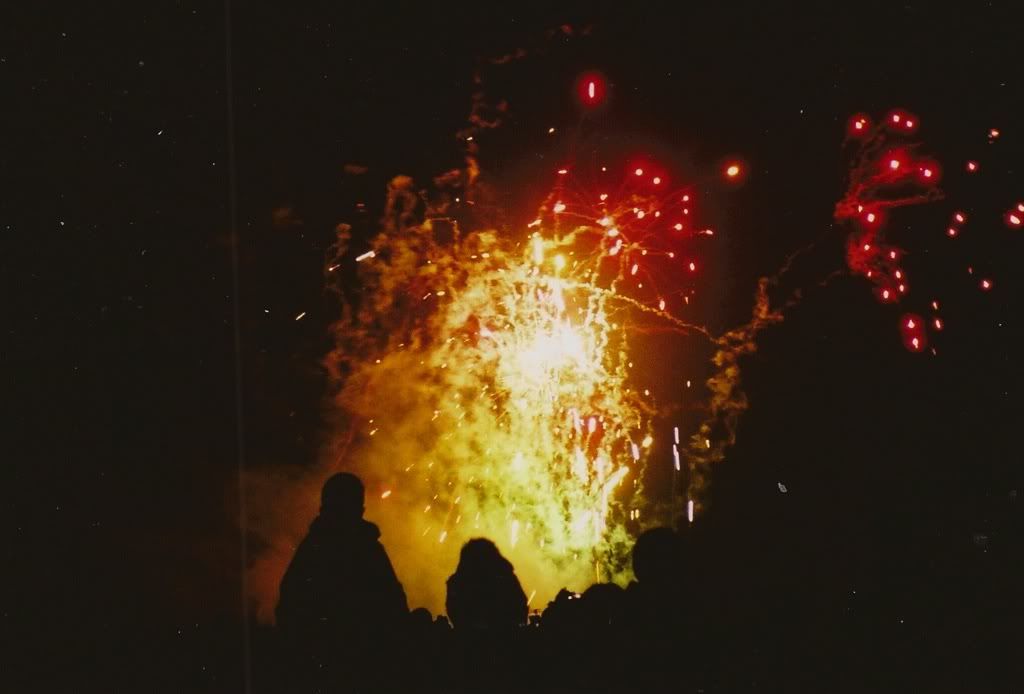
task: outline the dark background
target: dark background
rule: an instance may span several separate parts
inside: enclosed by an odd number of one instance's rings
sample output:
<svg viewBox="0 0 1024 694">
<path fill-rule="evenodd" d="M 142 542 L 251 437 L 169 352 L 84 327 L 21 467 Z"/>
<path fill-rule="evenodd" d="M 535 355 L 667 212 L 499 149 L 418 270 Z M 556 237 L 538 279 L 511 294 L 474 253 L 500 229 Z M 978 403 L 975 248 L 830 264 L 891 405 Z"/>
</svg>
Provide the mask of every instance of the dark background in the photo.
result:
<svg viewBox="0 0 1024 694">
<path fill-rule="evenodd" d="M 571 128 L 579 119 L 570 84 L 583 69 L 600 68 L 612 84 L 609 104 L 594 126 L 712 169 L 734 152 L 751 164 L 747 183 L 722 202 L 712 324 L 717 331 L 746 320 L 756 279 L 828 229 L 846 168 L 840 147 L 848 115 L 904 107 L 921 116 L 921 139 L 946 168 L 947 201 L 897 215 L 894 236 L 909 252 L 913 309 L 939 296 L 948 328 L 935 340 L 938 356 L 909 354 L 900 345 L 897 308 L 879 306 L 864 281 L 843 278 L 813 293 L 766 335 L 744 374 L 751 407 L 741 422 L 739 443 L 713 477 L 711 520 L 719 530 L 709 560 L 743 600 L 771 604 L 774 628 L 803 645 L 862 630 L 866 641 L 924 645 L 952 613 L 973 627 L 941 662 L 984 680 L 1006 665 L 1019 619 L 1021 529 L 1019 421 L 1023 237 L 1004 228 L 1000 215 L 1023 196 L 1020 22 L 1008 5 L 855 4 L 841 10 L 726 3 L 713 10 L 627 4 L 614 9 L 420 8 L 337 2 L 290 7 L 236 3 L 231 20 L 241 353 L 236 353 L 231 253 L 225 12 L 219 4 L 194 2 L 4 11 L 0 72 L 6 125 L 0 155 L 4 469 L 7 588 L 1 617 L 17 640 L 15 677 L 39 683 L 83 665 L 108 675 L 169 673 L 223 691 L 240 682 L 241 650 L 235 367 L 241 358 L 246 465 L 311 464 L 323 439 L 321 360 L 333 306 L 323 291 L 322 258 L 337 222 L 356 220 L 357 244 L 381 209 L 386 181 L 397 172 L 425 177 L 459 164 L 454 134 L 467 114 L 474 61 L 525 46 L 532 54 L 495 79 L 512 106 L 509 126 L 484 142 L 484 163 L 522 183 L 551 163 L 536 156 L 548 125 Z M 951 243 L 942 232 L 954 208 L 971 213 L 966 234 Z M 813 259 L 824 268 L 841 267 L 841 232 Z M 564 23 L 593 27 L 589 37 L 544 36 Z M 982 294 L 966 265 L 995 280 L 994 291 Z M 795 649 L 781 669 L 800 670 L 810 650 Z M 345 176 L 347 162 L 370 167 L 363 177 Z M 968 157 L 982 162 L 978 176 L 961 173 Z M 985 138 L 991 126 L 1004 132 L 994 145 Z"/>
</svg>

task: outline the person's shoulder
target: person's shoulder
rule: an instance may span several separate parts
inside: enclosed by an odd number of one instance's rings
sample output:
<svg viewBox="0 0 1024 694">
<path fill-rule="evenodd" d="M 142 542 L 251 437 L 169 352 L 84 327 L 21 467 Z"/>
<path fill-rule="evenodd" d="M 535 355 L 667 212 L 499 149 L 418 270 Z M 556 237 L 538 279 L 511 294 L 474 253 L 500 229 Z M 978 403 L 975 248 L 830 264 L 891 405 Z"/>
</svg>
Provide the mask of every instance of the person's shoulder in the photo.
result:
<svg viewBox="0 0 1024 694">
<path fill-rule="evenodd" d="M 379 527 L 375 524 L 367 520 L 363 519 L 358 526 L 360 535 L 361 535 L 366 539 L 374 542 L 379 541 L 381 534 Z"/>
</svg>

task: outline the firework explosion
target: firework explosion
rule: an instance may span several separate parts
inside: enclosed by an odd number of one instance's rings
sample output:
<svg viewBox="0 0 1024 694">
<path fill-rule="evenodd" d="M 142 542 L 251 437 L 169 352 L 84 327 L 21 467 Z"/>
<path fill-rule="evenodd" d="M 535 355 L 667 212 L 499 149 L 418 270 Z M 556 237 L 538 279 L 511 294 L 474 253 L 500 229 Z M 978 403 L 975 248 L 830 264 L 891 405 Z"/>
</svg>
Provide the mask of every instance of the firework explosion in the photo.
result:
<svg viewBox="0 0 1024 694">
<path fill-rule="evenodd" d="M 650 394 L 631 385 L 626 314 L 648 313 L 683 333 L 707 334 L 669 313 L 672 304 L 688 304 L 687 279 L 696 273 L 696 263 L 684 252 L 690 245 L 713 236 L 713 230 L 695 227 L 691 193 L 666 187 L 666 173 L 634 166 L 618 187 L 604 193 L 562 168 L 539 214 L 519 235 L 489 230 L 463 232 L 451 214 L 452 198 L 433 200 L 401 176 L 390 184 L 385 228 L 358 257 L 360 300 L 334 328 L 338 347 L 329 360 L 340 387 L 336 403 L 359 427 L 345 461 L 359 471 L 375 494 L 388 537 L 423 549 L 426 542 L 457 547 L 468 538 L 481 535 L 495 538 L 545 600 L 562 586 L 626 578 L 631 537 L 643 521 L 642 473 L 653 442 L 652 420 L 656 413 Z M 330 272 L 339 267 L 348 247 L 348 229 L 342 226 Z M 677 429 L 672 447 L 675 470 L 682 467 Z"/>
</svg>

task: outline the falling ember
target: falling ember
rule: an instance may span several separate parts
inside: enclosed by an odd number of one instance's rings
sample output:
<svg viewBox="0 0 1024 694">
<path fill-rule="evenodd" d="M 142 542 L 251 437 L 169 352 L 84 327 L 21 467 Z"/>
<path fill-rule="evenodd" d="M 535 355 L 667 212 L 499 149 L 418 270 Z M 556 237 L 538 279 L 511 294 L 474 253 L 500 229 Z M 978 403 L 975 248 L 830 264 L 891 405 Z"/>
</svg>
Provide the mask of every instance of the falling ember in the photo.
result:
<svg viewBox="0 0 1024 694">
<path fill-rule="evenodd" d="M 370 250 L 356 257 L 355 260 L 357 262 L 361 262 L 370 259 L 374 258 L 376 255 L 376 251 Z"/>
<path fill-rule="evenodd" d="M 694 519 L 694 501 L 690 498 L 687 502 L 687 519 L 689 523 L 692 523 Z"/>
<path fill-rule="evenodd" d="M 740 174 L 741 170 L 739 164 L 729 164 L 725 171 L 727 177 L 732 178 L 736 178 Z"/>
<path fill-rule="evenodd" d="M 992 282 L 988 279 L 983 279 L 980 284 L 981 289 L 986 291 L 990 290 L 992 286 Z"/>
<path fill-rule="evenodd" d="M 979 167 L 978 163 L 975 161 L 968 161 L 966 164 L 967 171 L 972 173 L 977 171 Z"/>
</svg>

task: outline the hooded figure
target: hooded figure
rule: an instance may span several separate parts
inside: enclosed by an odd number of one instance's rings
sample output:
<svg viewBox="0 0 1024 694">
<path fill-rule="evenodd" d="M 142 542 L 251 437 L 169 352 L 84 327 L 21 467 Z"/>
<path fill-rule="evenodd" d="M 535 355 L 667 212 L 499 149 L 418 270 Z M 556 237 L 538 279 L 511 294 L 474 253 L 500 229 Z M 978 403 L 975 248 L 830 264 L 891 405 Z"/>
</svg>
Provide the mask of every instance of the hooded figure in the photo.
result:
<svg viewBox="0 0 1024 694">
<path fill-rule="evenodd" d="M 510 630 L 525 623 L 527 618 L 527 598 L 515 574 L 512 564 L 502 556 L 492 541 L 477 537 L 468 541 L 462 548 L 456 572 L 448 579 L 446 605 L 448 616 L 456 630 L 489 631 Z"/>
<path fill-rule="evenodd" d="M 313 522 L 306 537 L 299 546 L 282 580 L 276 614 L 278 626 L 290 641 L 322 643 L 349 642 L 373 633 L 385 633 L 400 626 L 408 614 L 406 597 L 384 548 L 379 541 L 380 532 L 376 525 L 363 519 L 364 491 L 361 481 L 350 473 L 339 473 L 329 478 L 322 489 L 320 514 Z"/>
</svg>

